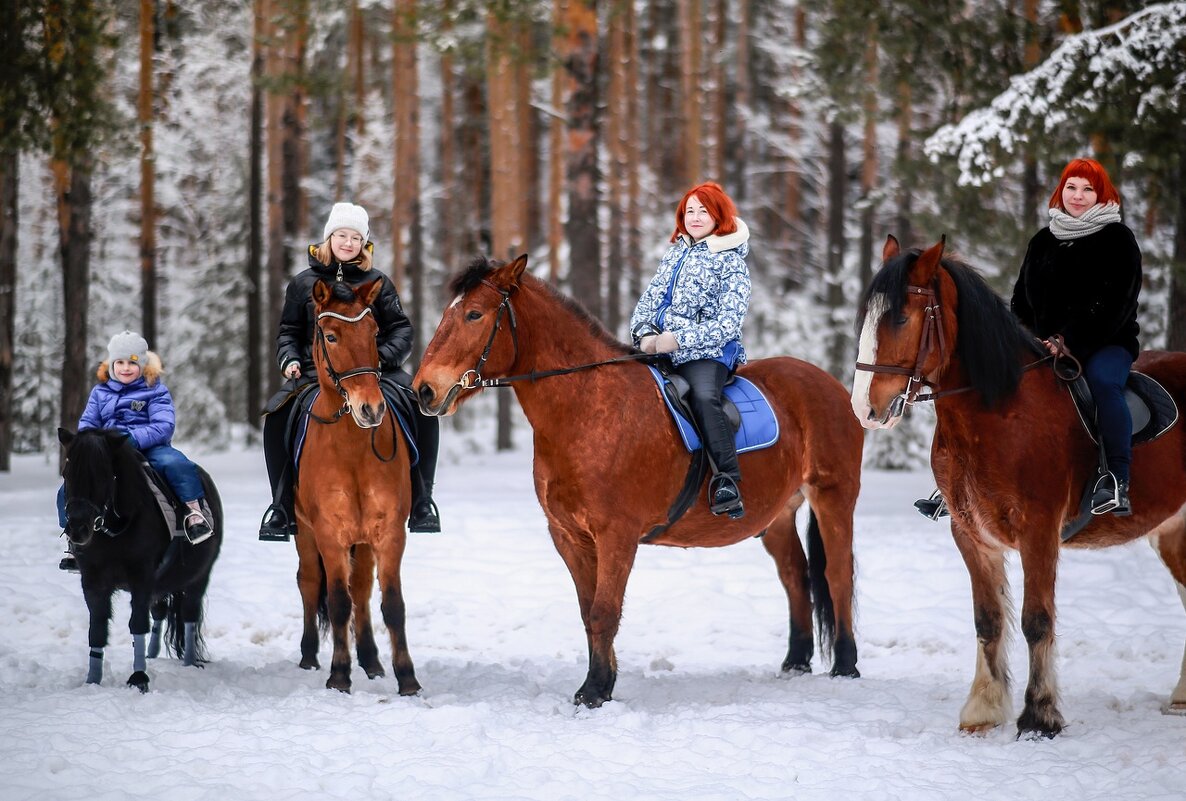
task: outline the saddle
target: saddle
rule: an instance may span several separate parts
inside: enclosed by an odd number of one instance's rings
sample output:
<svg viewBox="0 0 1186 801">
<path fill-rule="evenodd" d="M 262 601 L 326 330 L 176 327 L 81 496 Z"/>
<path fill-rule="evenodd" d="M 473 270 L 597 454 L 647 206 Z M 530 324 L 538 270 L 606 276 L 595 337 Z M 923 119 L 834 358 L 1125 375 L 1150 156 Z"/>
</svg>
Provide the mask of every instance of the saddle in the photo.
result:
<svg viewBox="0 0 1186 801">
<path fill-rule="evenodd" d="M 1178 410 L 1172 397 L 1156 380 L 1140 372 L 1131 371 L 1126 382 L 1125 397 L 1133 423 L 1132 446 L 1156 440 L 1171 429 L 1178 421 Z M 1092 520 L 1091 501 L 1096 488 L 1108 472 L 1106 456 L 1096 423 L 1097 409 L 1086 379 L 1081 374 L 1071 379 L 1062 379 L 1074 402 L 1077 414 L 1087 434 L 1099 449 L 1099 465 L 1084 487 L 1076 517 L 1068 521 L 1061 532 L 1061 539 L 1064 543 L 1081 530 Z"/>
<path fill-rule="evenodd" d="M 177 495 L 164 476 L 154 469 L 142 452 L 137 452 L 138 460 L 147 480 L 148 486 L 159 508 L 162 517 L 170 531 L 171 538 L 189 542 L 185 531 L 184 520 L 192 511 Z M 214 517 L 205 496 L 199 502 L 202 513 L 213 526 Z"/>
</svg>

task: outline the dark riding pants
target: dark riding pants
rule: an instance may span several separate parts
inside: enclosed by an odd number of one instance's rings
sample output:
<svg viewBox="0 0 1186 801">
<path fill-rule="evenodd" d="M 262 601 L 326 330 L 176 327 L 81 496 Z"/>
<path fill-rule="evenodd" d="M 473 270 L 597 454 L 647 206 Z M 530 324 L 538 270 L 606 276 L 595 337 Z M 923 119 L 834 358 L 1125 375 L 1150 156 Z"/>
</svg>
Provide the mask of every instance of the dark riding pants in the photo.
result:
<svg viewBox="0 0 1186 801">
<path fill-rule="evenodd" d="M 1083 370 L 1097 407 L 1097 424 L 1103 443 L 1109 469 L 1118 480 L 1128 481 L 1130 476 L 1132 427 L 1131 415 L 1124 397 L 1124 388 L 1133 361 L 1128 351 L 1118 346 L 1108 346 L 1093 354 L 1088 360 Z"/>
<path fill-rule="evenodd" d="M 676 366 L 674 370 L 690 384 L 688 399 L 705 448 L 718 473 L 728 475 L 735 481 L 741 480 L 733 431 L 723 410 L 722 391 L 731 371 L 721 362 L 710 359 L 699 359 Z"/>
</svg>

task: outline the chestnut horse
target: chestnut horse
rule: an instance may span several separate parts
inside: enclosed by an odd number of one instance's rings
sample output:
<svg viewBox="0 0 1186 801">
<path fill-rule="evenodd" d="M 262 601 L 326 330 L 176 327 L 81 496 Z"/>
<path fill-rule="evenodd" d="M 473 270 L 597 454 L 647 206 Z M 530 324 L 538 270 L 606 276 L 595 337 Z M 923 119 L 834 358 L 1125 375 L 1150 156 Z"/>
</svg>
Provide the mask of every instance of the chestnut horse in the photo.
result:
<svg viewBox="0 0 1186 801">
<path fill-rule="evenodd" d="M 978 644 L 975 677 L 960 716 L 960 729 L 979 732 L 1004 724 L 1011 713 L 1005 634 L 1009 610 L 1005 550 L 1019 550 L 1025 583 L 1020 625 L 1029 646 L 1030 669 L 1024 709 L 1017 721 L 1018 737 L 1055 736 L 1063 729 L 1054 658 L 1056 572 L 1063 525 L 1078 515 L 1081 492 L 1098 464 L 1098 450 L 1081 426 L 1069 395 L 1041 355 L 1044 351 L 979 275 L 966 265 L 943 257 L 943 241 L 924 252 L 901 253 L 897 240 L 890 236 L 883 253 L 884 263 L 867 289 L 860 312 L 860 351 L 852 395 L 853 411 L 867 428 L 890 428 L 900 419 L 904 402 L 914 402 L 923 383 L 932 387 L 937 417 L 931 457 L 934 476 L 951 513 L 951 532 L 969 571 Z M 1186 430 L 1180 423 L 1162 437 L 1135 448 L 1132 466 L 1132 517 L 1099 516 L 1064 545 L 1098 549 L 1147 535 L 1186 597 Z M 1180 408 L 1186 408 L 1186 353 L 1144 351 L 1133 367 L 1161 382 Z M 1186 710 L 1186 674 L 1171 693 L 1170 707 Z"/>
<path fill-rule="evenodd" d="M 526 272 L 526 254 L 506 266 L 479 260 L 452 282 L 457 299 L 446 309 L 413 382 L 425 414 L 446 415 L 493 378 L 531 370 L 535 375 L 507 378 L 535 432 L 534 481 L 552 538 L 574 581 L 589 647 L 589 670 L 573 701 L 594 708 L 611 699 L 617 668 L 613 644 L 619 626 L 626 585 L 641 538 L 667 520 L 668 507 L 681 490 L 690 460 L 639 353 L 617 341 L 577 304 Z M 739 372 L 761 387 L 774 405 L 781 433 L 776 445 L 740 456 L 746 515 L 736 521 L 710 515 L 704 486 L 690 511 L 651 541 L 667 546 L 725 546 L 761 534 L 787 594 L 790 613 L 790 644 L 783 670 L 809 673 L 813 648 L 811 587 L 818 600 L 830 590 L 830 601 L 816 611 L 823 646 L 833 651 L 832 675 L 858 676 L 852 616 L 853 574 L 852 543 L 853 514 L 860 483 L 862 432 L 847 410 L 844 386 L 815 366 L 789 357 L 753 361 Z M 808 533 L 811 572 L 796 531 L 795 512 L 806 497 L 819 521 Z M 820 549 L 826 551 L 826 568 L 820 569 Z M 564 372 L 542 379 L 539 370 Z"/>
<path fill-rule="evenodd" d="M 313 352 L 320 392 L 312 408 L 300 459 L 302 467 L 294 498 L 297 522 L 298 580 L 304 608 L 301 667 L 317 668 L 318 608 L 327 604 L 334 646 L 327 688 L 350 692 L 349 626 L 352 613 L 359 661 L 370 679 L 384 674 L 371 629 L 369 602 L 376 566 L 381 592 L 381 613 L 390 635 L 393 668 L 402 696 L 419 692 L 405 636 L 405 612 L 400 576 L 411 497 L 408 448 L 393 410 L 388 414 L 381 388 L 376 336 L 379 329 L 370 308 L 382 288 L 380 279 L 354 289 L 341 282 L 331 285 L 319 280 L 312 289 L 316 316 Z"/>
</svg>

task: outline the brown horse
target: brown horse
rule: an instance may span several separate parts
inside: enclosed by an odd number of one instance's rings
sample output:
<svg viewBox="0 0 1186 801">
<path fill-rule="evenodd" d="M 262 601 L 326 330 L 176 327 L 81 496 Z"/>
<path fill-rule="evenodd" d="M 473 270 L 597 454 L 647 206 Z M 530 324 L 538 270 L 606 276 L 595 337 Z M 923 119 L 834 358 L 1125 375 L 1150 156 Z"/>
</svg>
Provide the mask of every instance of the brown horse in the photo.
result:
<svg viewBox="0 0 1186 801">
<path fill-rule="evenodd" d="M 969 266 L 943 257 L 943 241 L 924 252 L 901 253 L 897 241 L 890 236 L 883 253 L 884 264 L 867 288 L 860 313 L 861 340 L 851 405 L 866 428 L 891 428 L 925 383 L 932 387 L 937 417 L 931 459 L 934 475 L 951 512 L 951 532 L 970 573 L 978 647 L 975 677 L 960 716 L 960 729 L 979 732 L 1004 724 L 1010 714 L 1010 689 L 1004 635 L 1009 607 L 1004 558 L 1007 547 L 1020 551 L 1025 586 L 1020 625 L 1029 646 L 1030 668 L 1024 709 L 1017 721 L 1018 735 L 1053 737 L 1063 729 L 1054 663 L 1055 579 L 1063 524 L 1077 516 L 1080 496 L 1098 461 L 1097 449 L 1079 423 L 1068 393 L 1042 358 L 1043 351 L 985 282 Z M 1134 449 L 1131 517 L 1099 516 L 1066 544 L 1071 547 L 1097 548 L 1123 543 L 1147 535 L 1184 594 L 1186 582 L 1186 428 L 1179 424 L 1159 439 Z M 1180 408 L 1186 408 L 1186 353 L 1145 351 L 1133 366 L 1161 382 Z M 1171 696 L 1171 706 L 1186 710 L 1186 678 L 1182 676 Z"/>
<path fill-rule="evenodd" d="M 370 308 L 382 287 L 379 279 L 352 290 L 347 284 L 318 281 L 313 287 L 316 321 L 313 355 L 321 391 L 313 406 L 301 457 L 302 468 L 294 502 L 297 521 L 298 581 L 304 608 L 301 667 L 317 668 L 318 608 L 327 604 L 334 646 L 327 688 L 350 692 L 349 626 L 352 613 L 359 661 L 370 679 L 384 674 L 371 629 L 369 602 L 376 566 L 380 585 L 382 617 L 390 635 L 393 668 L 401 696 L 419 692 L 405 636 L 405 612 L 400 576 L 411 497 L 408 448 L 392 410 L 389 415 L 379 384 L 378 328 Z"/>
<path fill-rule="evenodd" d="M 534 480 L 553 541 L 573 577 L 589 647 L 589 671 L 573 702 L 595 708 L 611 698 L 617 670 L 614 646 L 627 582 L 641 538 L 666 521 L 669 504 L 680 492 L 690 458 L 676 434 L 654 382 L 634 351 L 615 340 L 579 306 L 526 272 L 527 255 L 506 266 L 479 260 L 452 282 L 457 298 L 446 310 L 413 382 L 426 414 L 448 415 L 475 389 L 490 385 L 488 377 L 535 370 L 532 380 L 508 379 L 535 433 Z M 746 515 L 735 521 L 710 515 L 704 486 L 691 510 L 652 541 L 679 547 L 729 545 L 765 532 L 763 543 L 775 560 L 790 606 L 790 647 L 782 668 L 789 672 L 809 671 L 813 649 L 811 589 L 834 600 L 819 602 L 816 614 L 824 647 L 833 650 L 832 675 L 858 676 L 852 627 L 852 524 L 860 477 L 862 432 L 846 409 L 844 388 L 834 379 L 809 363 L 787 358 L 757 360 L 741 368 L 741 374 L 763 388 L 775 407 L 781 435 L 775 446 L 741 455 Z M 819 521 L 808 529 L 810 568 L 797 535 L 794 516 L 806 497 Z M 552 369 L 566 373 L 544 379 L 539 372 Z M 820 569 L 821 550 L 826 550 L 826 568 Z"/>
</svg>

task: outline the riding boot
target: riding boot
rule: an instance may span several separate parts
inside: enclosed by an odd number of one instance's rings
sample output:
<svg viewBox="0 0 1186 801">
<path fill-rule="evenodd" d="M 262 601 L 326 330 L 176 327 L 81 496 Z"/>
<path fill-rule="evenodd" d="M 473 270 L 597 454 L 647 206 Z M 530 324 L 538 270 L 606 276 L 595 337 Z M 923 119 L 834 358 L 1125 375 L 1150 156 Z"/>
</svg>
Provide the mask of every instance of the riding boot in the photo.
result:
<svg viewBox="0 0 1186 801">
<path fill-rule="evenodd" d="M 270 484 L 273 489 L 273 501 L 266 510 L 261 521 L 258 537 L 259 541 L 288 541 L 295 532 L 295 520 L 289 449 L 286 442 L 288 413 L 278 409 L 265 418 L 263 443 Z"/>
<path fill-rule="evenodd" d="M 1124 517 L 1132 514 L 1129 496 L 1129 479 L 1116 479 L 1112 473 L 1108 472 L 1099 477 L 1091 502 L 1091 511 L 1093 515 L 1099 515 L 1111 513 L 1115 516 Z"/>
<path fill-rule="evenodd" d="M 419 459 L 412 471 L 413 503 L 408 523 L 408 530 L 413 533 L 439 533 L 441 529 L 440 513 L 432 497 L 439 445 L 439 418 L 424 415 L 417 411 L 415 415 L 416 441 Z"/>
<path fill-rule="evenodd" d="M 718 473 L 712 479 L 710 483 L 710 511 L 715 515 L 727 514 L 730 519 L 738 519 L 744 516 L 744 509 L 738 485 L 729 475 Z"/>
<path fill-rule="evenodd" d="M 949 516 L 949 510 L 940 490 L 936 489 L 929 498 L 924 499 L 920 499 L 914 502 L 914 506 L 923 516 L 933 520 L 937 520 L 941 517 Z"/>
</svg>

